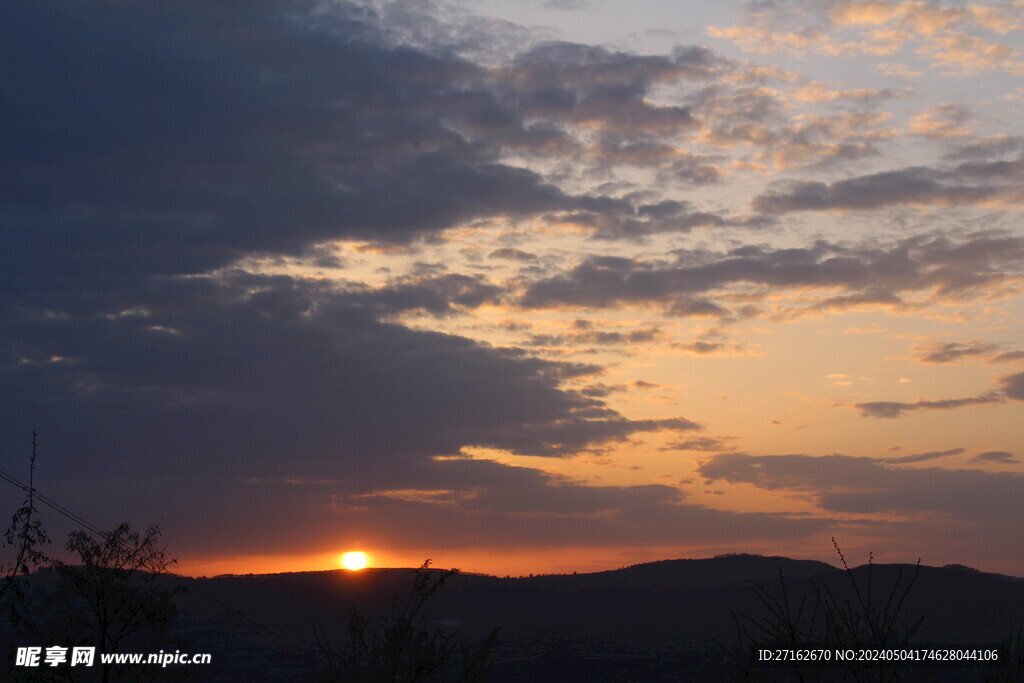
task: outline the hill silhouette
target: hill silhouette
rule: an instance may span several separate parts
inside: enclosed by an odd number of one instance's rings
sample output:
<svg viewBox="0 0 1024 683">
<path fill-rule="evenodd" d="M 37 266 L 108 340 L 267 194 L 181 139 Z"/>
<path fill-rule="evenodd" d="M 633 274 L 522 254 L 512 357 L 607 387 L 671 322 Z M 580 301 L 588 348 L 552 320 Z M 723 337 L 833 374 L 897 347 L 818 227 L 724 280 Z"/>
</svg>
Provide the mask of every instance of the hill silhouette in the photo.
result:
<svg viewBox="0 0 1024 683">
<path fill-rule="evenodd" d="M 456 574 L 429 603 L 425 614 L 430 624 L 467 641 L 484 638 L 496 625 L 501 627 L 500 640 L 492 655 L 492 681 L 732 680 L 736 664 L 728 648 L 736 638 L 736 615 L 755 615 L 765 611 L 753 588 L 779 595 L 781 572 L 790 601 L 813 598 L 816 589 L 827 589 L 843 600 L 850 597 L 851 576 L 863 587 L 870 581 L 880 596 L 915 567 L 906 565 L 857 566 L 848 573 L 827 563 L 751 555 L 732 555 L 706 559 L 666 560 L 588 574 L 504 578 L 475 574 Z M 202 680 L 302 680 L 310 675 L 314 623 L 341 641 L 346 616 L 354 605 L 363 615 L 386 614 L 395 596 L 407 593 L 415 574 L 415 569 L 369 569 L 356 572 L 341 570 L 181 579 L 191 591 L 180 597 L 179 636 L 197 652 L 212 652 L 214 663 L 202 672 Z M 997 644 L 1024 624 L 1024 580 L 958 566 L 922 567 L 903 609 L 908 618 L 924 617 L 915 642 L 964 642 Z M 222 605 L 238 609 L 257 626 L 240 624 Z"/>
<path fill-rule="evenodd" d="M 797 576 L 818 576 L 842 571 L 824 562 L 792 559 L 784 557 L 747 554 L 729 554 L 706 559 L 686 559 L 664 560 L 634 565 L 618 569 L 585 574 L 565 575 L 543 575 L 526 579 L 530 583 L 540 586 L 556 586 L 572 589 L 606 587 L 633 588 L 690 588 L 729 584 L 777 577 L 780 570 L 786 575 Z"/>
</svg>

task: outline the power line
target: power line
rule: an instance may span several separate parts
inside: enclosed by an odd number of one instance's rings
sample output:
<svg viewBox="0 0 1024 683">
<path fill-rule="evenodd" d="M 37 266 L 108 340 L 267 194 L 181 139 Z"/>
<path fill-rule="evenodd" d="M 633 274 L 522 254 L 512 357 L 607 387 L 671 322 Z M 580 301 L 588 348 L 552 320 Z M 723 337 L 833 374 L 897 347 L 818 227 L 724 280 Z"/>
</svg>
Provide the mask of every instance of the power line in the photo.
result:
<svg viewBox="0 0 1024 683">
<path fill-rule="evenodd" d="M 96 534 L 104 538 L 108 538 L 109 534 L 90 523 L 71 511 L 45 496 L 36 489 L 21 482 L 12 476 L 0 470 L 0 479 L 8 482 L 34 497 L 55 511 L 91 532 Z"/>
<path fill-rule="evenodd" d="M 61 515 L 87 530 L 109 541 L 118 542 L 109 533 L 92 524 L 77 514 L 42 494 L 35 488 L 25 484 L 0 469 L 0 479 L 16 487 Z M 190 592 L 194 587 L 196 593 L 208 600 L 215 603 L 242 625 L 265 639 L 274 640 L 276 644 L 305 655 L 307 650 L 295 644 L 286 641 L 268 627 L 247 616 L 196 586 L 192 586 Z"/>
</svg>

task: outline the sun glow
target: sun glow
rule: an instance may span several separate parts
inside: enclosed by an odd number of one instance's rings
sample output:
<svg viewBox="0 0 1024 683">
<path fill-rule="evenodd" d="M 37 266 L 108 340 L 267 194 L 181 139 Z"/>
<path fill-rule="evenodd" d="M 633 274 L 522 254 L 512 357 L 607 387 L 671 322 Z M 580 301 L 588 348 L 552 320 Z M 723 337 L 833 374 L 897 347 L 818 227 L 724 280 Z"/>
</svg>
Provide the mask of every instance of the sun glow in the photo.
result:
<svg viewBox="0 0 1024 683">
<path fill-rule="evenodd" d="M 345 552 L 341 558 L 341 564 L 346 569 L 354 571 L 362 569 L 366 567 L 368 562 L 366 553 L 360 552 Z"/>
</svg>

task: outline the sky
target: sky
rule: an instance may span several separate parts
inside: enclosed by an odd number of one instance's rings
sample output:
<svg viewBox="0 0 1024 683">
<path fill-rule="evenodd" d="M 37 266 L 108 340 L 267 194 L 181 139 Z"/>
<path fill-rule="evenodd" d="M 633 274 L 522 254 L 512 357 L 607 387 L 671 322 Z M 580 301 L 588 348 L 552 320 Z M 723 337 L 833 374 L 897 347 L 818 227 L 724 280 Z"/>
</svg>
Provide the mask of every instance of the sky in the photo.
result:
<svg viewBox="0 0 1024 683">
<path fill-rule="evenodd" d="M 227 1 L 12 0 L 0 29 L 0 166 L 0 444 L 4 471 L 26 480 L 32 430 L 40 434 L 36 487 L 97 526 L 160 524 L 178 572 L 195 575 L 337 568 L 340 552 L 362 549 L 373 566 L 435 565 L 498 575 L 603 570 L 647 561 L 746 552 L 835 561 L 833 537 L 852 561 L 955 563 L 1024 577 L 1024 458 L 1024 130 L 1024 1 L 808 0 L 710 3 L 650 0 Z M 0 501 L 11 512 L 21 495 L 8 487 Z"/>
</svg>

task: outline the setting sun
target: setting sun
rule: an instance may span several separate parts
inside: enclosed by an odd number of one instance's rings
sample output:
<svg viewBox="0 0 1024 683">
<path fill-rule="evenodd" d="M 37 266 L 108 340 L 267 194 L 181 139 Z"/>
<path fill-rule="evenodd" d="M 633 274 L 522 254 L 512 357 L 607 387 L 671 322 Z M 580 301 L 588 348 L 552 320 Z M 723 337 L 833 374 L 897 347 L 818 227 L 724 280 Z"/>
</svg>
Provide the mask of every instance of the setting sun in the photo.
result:
<svg viewBox="0 0 1024 683">
<path fill-rule="evenodd" d="M 367 557 L 365 553 L 361 552 L 347 552 L 342 555 L 341 562 L 342 566 L 349 570 L 359 570 L 365 568 L 367 565 Z"/>
</svg>

